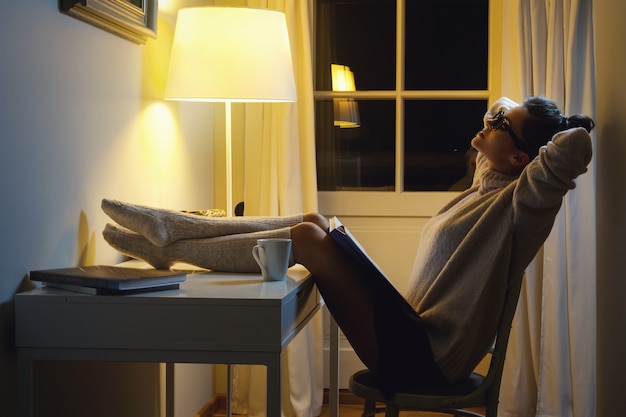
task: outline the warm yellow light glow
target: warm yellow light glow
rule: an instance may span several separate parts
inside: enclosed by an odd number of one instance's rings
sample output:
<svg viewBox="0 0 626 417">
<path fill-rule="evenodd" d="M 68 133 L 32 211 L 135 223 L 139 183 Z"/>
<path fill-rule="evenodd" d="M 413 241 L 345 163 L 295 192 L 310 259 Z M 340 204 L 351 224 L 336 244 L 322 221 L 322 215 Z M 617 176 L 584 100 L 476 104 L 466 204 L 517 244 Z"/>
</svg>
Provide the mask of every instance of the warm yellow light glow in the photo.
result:
<svg viewBox="0 0 626 417">
<path fill-rule="evenodd" d="M 177 5 L 175 0 L 159 0 L 158 2 L 158 6 L 159 12 L 163 12 L 162 13 L 174 15 L 175 14 L 175 10 Z"/>
<path fill-rule="evenodd" d="M 172 49 L 169 72 L 165 94 L 166 99 L 200 101 L 262 102 L 296 101 L 296 91 L 285 14 L 274 10 L 228 7 L 198 7 L 179 10 Z"/>
<path fill-rule="evenodd" d="M 336 98 L 333 100 L 334 108 L 334 126 L 337 126 L 341 128 L 355 128 L 360 127 L 360 118 L 358 108 L 358 103 L 352 99 L 346 98 Z"/>
<path fill-rule="evenodd" d="M 331 69 L 332 91 L 340 91 L 344 92 L 349 91 L 356 91 L 355 84 L 354 75 L 349 66 L 338 64 L 331 64 Z"/>
<path fill-rule="evenodd" d="M 172 156 L 178 154 L 175 150 L 176 144 L 179 136 L 173 115 L 164 102 L 155 102 L 150 105 L 144 110 L 142 120 L 143 125 L 142 144 L 143 155 L 146 155 L 148 160 L 154 161 L 156 167 L 166 167 L 170 165 Z"/>
<path fill-rule="evenodd" d="M 350 98 L 333 98 L 334 110 L 334 125 L 343 128 L 355 128 L 360 127 L 360 120 L 357 102 Z M 356 91 L 354 75 L 349 66 L 338 64 L 331 64 L 331 71 L 332 91 L 341 92 L 349 92 Z"/>
</svg>

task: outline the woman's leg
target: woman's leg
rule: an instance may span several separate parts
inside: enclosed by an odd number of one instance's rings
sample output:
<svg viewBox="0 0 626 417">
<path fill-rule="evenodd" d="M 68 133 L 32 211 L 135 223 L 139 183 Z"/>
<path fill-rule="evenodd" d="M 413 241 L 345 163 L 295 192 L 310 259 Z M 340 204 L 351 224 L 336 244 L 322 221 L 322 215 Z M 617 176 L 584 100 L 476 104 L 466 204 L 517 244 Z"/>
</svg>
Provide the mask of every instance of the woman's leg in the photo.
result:
<svg viewBox="0 0 626 417">
<path fill-rule="evenodd" d="M 154 208 L 126 203 L 115 200 L 103 199 L 101 205 L 104 212 L 116 222 L 125 228 L 141 234 L 155 246 L 162 247 L 181 239 L 201 239 L 236 234 L 251 233 L 261 231 L 277 229 L 293 226 L 303 221 L 303 215 L 280 217 L 234 217 L 230 218 L 201 216 L 172 210 Z"/>
<path fill-rule="evenodd" d="M 176 262 L 182 262 L 217 271 L 232 272 L 260 272 L 259 266 L 251 255 L 252 247 L 256 245 L 257 239 L 266 238 L 290 238 L 290 228 L 286 228 L 250 233 L 222 236 L 205 239 L 182 239 L 163 247 L 155 246 L 143 236 L 137 233 L 115 225 L 108 224 L 103 233 L 104 238 L 110 245 L 123 254 L 146 261 L 157 269 L 167 269 Z M 290 260 L 290 265 L 294 264 L 293 255 Z"/>
<path fill-rule="evenodd" d="M 313 274 L 317 286 L 330 312 L 362 361 L 370 370 L 378 371 L 378 346 L 376 336 L 373 307 L 376 295 L 372 285 L 363 280 L 357 265 L 348 257 L 327 233 L 328 227 L 324 221 L 318 221 L 314 218 L 308 218 L 314 222 L 306 222 L 293 227 L 291 233 L 295 261 L 305 266 Z"/>
</svg>

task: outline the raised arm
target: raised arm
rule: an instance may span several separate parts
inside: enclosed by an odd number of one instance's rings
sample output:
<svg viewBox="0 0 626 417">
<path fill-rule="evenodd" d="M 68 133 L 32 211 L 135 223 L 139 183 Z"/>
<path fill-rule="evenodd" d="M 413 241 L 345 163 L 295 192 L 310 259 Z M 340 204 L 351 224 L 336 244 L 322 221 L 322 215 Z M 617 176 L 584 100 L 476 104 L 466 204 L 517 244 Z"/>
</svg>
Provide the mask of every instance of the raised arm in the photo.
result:
<svg viewBox="0 0 626 417">
<path fill-rule="evenodd" d="M 530 244 L 534 242 L 540 245 L 550 232 L 556 215 L 561 207 L 563 196 L 576 186 L 575 178 L 587 171 L 587 166 L 591 160 L 592 154 L 592 143 L 588 132 L 583 128 L 574 128 L 556 134 L 552 140 L 542 147 L 537 157 L 525 168 L 520 177 L 513 196 L 514 212 L 514 225 L 517 236 L 524 236 L 520 240 Z"/>
</svg>

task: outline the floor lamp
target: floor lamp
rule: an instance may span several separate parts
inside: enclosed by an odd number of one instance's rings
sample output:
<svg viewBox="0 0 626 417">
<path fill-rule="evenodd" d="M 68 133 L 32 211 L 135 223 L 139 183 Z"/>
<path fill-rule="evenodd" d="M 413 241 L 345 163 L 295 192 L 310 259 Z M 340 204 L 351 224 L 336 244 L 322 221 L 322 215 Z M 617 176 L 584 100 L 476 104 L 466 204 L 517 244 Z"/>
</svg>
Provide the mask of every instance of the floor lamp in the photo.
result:
<svg viewBox="0 0 626 417">
<path fill-rule="evenodd" d="M 165 95 L 168 100 L 225 102 L 226 170 L 227 216 L 232 216 L 233 211 L 232 192 L 232 151 L 231 106 L 232 102 L 296 102 L 296 91 L 287 26 L 284 13 L 275 10 L 231 7 L 197 7 L 182 9 L 178 12 Z"/>
<path fill-rule="evenodd" d="M 267 9 L 224 7 L 199 7 L 182 9 L 178 12 L 165 94 L 167 100 L 218 102 L 225 102 L 225 127 L 227 216 L 233 216 L 232 190 L 232 148 L 231 103 L 236 102 L 296 102 L 296 91 L 288 32 L 284 13 Z M 227 415 L 231 417 L 232 365 L 228 364 Z"/>
</svg>

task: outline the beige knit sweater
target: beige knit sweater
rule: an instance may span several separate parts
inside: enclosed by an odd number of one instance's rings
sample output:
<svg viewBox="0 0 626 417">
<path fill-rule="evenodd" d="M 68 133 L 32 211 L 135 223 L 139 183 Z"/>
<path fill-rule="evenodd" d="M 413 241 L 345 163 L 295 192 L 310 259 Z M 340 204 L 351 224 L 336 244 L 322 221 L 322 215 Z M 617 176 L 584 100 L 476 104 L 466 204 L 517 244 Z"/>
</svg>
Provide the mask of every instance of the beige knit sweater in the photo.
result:
<svg viewBox="0 0 626 417">
<path fill-rule="evenodd" d="M 507 286 L 515 280 L 519 280 L 549 234 L 565 193 L 575 187 L 574 178 L 585 172 L 592 155 L 591 138 L 583 128 L 576 128 L 557 134 L 516 179 L 488 169 L 482 155 L 478 155 L 475 185 L 452 201 L 428 222 L 423 229 L 420 243 L 406 297 L 425 323 L 437 364 L 450 382 L 454 382 L 470 373 L 486 353 L 495 336 Z"/>
</svg>

